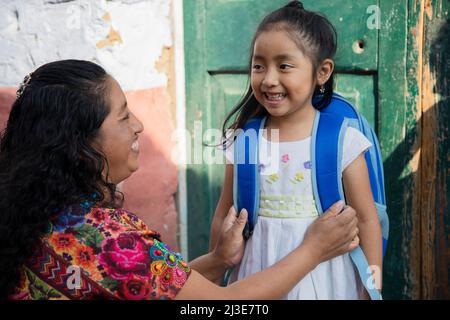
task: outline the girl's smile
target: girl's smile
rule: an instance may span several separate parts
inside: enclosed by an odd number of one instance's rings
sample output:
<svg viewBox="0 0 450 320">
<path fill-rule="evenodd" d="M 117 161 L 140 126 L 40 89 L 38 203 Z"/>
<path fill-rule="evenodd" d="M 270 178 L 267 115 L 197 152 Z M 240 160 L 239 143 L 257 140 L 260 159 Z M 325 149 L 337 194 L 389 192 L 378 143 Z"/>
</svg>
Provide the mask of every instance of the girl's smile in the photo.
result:
<svg viewBox="0 0 450 320">
<path fill-rule="evenodd" d="M 287 95 L 285 93 L 269 92 L 264 92 L 263 95 L 268 104 L 271 105 L 276 106 L 282 103 L 285 99 Z"/>
</svg>

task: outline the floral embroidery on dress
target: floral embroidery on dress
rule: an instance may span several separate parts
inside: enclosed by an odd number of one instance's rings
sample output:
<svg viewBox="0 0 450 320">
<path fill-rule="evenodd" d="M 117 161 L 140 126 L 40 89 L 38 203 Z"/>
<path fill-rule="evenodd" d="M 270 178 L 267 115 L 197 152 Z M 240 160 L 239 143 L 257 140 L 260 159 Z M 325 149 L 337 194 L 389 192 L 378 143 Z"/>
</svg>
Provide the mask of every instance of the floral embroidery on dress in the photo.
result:
<svg viewBox="0 0 450 320">
<path fill-rule="evenodd" d="M 282 154 L 281 161 L 284 163 L 288 163 L 290 159 L 289 158 L 289 154 L 284 154 L 283 156 Z"/>
<path fill-rule="evenodd" d="M 304 174 L 301 172 L 297 172 L 292 180 L 292 178 L 289 180 L 294 183 L 298 183 L 303 181 L 304 179 Z"/>
<path fill-rule="evenodd" d="M 312 168 L 311 161 L 306 161 L 308 162 L 304 162 L 303 165 L 305 169 L 311 169 Z"/>
<path fill-rule="evenodd" d="M 112 299 L 172 299 L 183 286 L 190 274 L 191 270 L 180 254 L 172 251 L 160 241 L 160 235 L 146 227 L 144 222 L 128 211 L 121 209 L 90 207 L 83 203 L 79 205 L 70 206 L 63 210 L 52 221 L 51 231 L 42 238 L 42 244 L 37 252 L 24 267 L 23 278 L 11 299 L 92 299 L 100 296 Z M 69 266 L 81 269 L 81 288 L 69 288 L 65 282 L 69 275 Z"/>
<path fill-rule="evenodd" d="M 272 174 L 271 176 L 270 174 L 266 180 L 267 182 L 271 184 L 277 181 L 278 181 L 279 177 L 278 174 Z"/>
</svg>

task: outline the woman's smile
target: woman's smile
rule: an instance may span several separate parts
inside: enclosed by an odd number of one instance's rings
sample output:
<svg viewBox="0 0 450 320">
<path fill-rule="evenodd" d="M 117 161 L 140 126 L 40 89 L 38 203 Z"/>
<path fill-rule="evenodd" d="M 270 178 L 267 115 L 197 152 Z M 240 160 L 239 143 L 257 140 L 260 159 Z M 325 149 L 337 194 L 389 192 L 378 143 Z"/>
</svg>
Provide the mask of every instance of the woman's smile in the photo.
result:
<svg viewBox="0 0 450 320">
<path fill-rule="evenodd" d="M 136 141 L 134 141 L 131 147 L 131 150 L 136 153 L 139 153 L 139 143 L 137 139 Z"/>
</svg>

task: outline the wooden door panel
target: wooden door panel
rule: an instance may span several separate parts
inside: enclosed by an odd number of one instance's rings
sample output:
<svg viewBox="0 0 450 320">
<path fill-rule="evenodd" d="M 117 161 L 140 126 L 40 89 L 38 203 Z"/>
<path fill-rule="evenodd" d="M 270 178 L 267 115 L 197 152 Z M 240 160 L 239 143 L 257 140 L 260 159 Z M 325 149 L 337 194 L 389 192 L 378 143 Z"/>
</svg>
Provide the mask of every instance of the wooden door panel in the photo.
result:
<svg viewBox="0 0 450 320">
<path fill-rule="evenodd" d="M 204 35 L 206 39 L 206 65 L 208 70 L 241 70 L 247 67 L 249 56 L 250 43 L 259 22 L 266 14 L 286 3 L 286 0 L 259 1 L 253 0 L 227 0 L 213 1 L 207 0 L 205 10 L 205 26 Z M 338 51 L 336 55 L 336 64 L 338 69 L 351 70 L 377 70 L 378 34 L 378 29 L 372 27 L 373 15 L 372 11 L 367 12 L 369 7 L 376 5 L 378 1 L 366 0 L 357 1 L 351 0 L 329 1 L 314 1 L 303 1 L 305 7 L 310 10 L 324 13 L 335 27 L 338 34 Z M 361 41 L 362 50 L 358 42 Z"/>
</svg>

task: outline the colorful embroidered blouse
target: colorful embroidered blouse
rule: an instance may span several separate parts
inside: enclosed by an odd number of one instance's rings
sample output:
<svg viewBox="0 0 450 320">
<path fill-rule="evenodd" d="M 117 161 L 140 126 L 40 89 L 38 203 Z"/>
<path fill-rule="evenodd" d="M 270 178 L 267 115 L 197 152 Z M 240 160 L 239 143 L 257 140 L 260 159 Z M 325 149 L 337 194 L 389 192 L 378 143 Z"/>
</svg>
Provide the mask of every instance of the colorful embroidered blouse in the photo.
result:
<svg viewBox="0 0 450 320">
<path fill-rule="evenodd" d="M 162 243 L 159 234 L 148 229 L 144 222 L 131 213 L 123 209 L 102 208 L 77 205 L 65 208 L 49 226 L 49 231 L 43 238 L 38 250 L 23 268 L 21 283 L 11 299 L 29 299 L 33 300 L 46 299 L 130 299 L 134 300 L 149 299 L 171 299 L 175 297 L 190 275 L 190 269 L 179 253 L 175 253 Z"/>
</svg>

